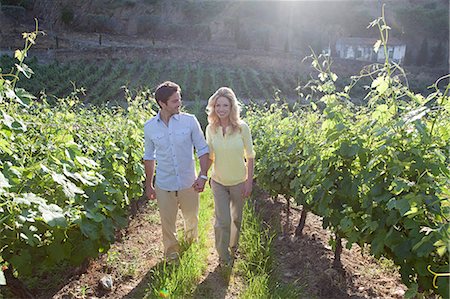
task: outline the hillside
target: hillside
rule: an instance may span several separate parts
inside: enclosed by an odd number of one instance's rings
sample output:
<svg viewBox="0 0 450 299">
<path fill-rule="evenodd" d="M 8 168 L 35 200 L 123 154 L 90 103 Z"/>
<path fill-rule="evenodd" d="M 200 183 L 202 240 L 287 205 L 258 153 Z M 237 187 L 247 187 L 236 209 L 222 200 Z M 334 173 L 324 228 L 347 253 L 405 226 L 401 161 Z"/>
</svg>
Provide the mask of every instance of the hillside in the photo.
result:
<svg viewBox="0 0 450 299">
<path fill-rule="evenodd" d="M 153 45 L 163 44 L 168 41 L 181 43 L 187 46 L 241 49 L 253 51 L 263 50 L 269 54 L 276 55 L 278 51 L 297 54 L 304 56 L 310 53 L 310 47 L 319 52 L 329 45 L 333 45 L 339 37 L 378 37 L 377 30 L 365 28 L 371 21 L 380 16 L 382 2 L 374 0 L 357 1 L 214 1 L 138 0 L 98 0 L 94 1 L 46 0 L 1 0 L 2 22 L 0 32 L 1 48 L 14 47 L 14 38 L 9 33 L 22 32 L 20 25 L 33 23 L 33 17 L 37 18 L 50 39 L 63 33 L 95 33 L 110 34 L 150 40 Z M 409 0 L 393 1 L 385 1 L 387 22 L 392 26 L 391 35 L 406 42 L 409 53 L 410 64 L 415 64 L 419 54 L 424 55 L 430 60 L 437 50 L 440 63 L 448 62 L 448 19 L 449 3 L 444 0 Z M 427 38 L 427 53 L 420 53 L 420 44 Z M 14 9 L 10 4 L 19 5 L 19 9 Z M 442 50 L 437 48 L 442 43 Z"/>
<path fill-rule="evenodd" d="M 367 24 L 381 13 L 380 1 L 365 1 L 361 4 L 345 1 L 326 3 L 320 1 L 300 2 L 253 1 L 249 2 L 231 1 L 207 1 L 109 0 L 86 1 L 48 0 L 2 0 L 0 12 L 0 55 L 5 54 L 13 57 L 13 50 L 22 46 L 21 33 L 35 28 L 33 17 L 38 19 L 40 29 L 45 32 L 45 36 L 39 36 L 38 42 L 28 54 L 37 58 L 37 62 L 46 64 L 31 81 L 25 82 L 27 88 L 37 96 L 43 87 L 49 95 L 62 96 L 73 89 L 71 82 L 87 89 L 86 100 L 90 102 L 120 102 L 124 100 L 122 86 L 153 88 L 160 80 L 171 79 L 180 82 L 190 100 L 200 99 L 204 100 L 217 88 L 223 85 L 232 86 L 242 100 L 266 100 L 276 95 L 293 99 L 298 98 L 296 86 L 306 83 L 312 71 L 308 62 L 302 63 L 303 58 L 311 53 L 310 46 L 317 52 L 341 36 L 375 36 L 378 32 L 373 28 L 367 30 Z M 387 1 L 386 16 L 392 27 L 392 36 L 399 38 L 400 28 L 405 32 L 405 43 L 410 35 L 411 43 L 423 41 L 420 36 L 427 36 L 428 52 L 418 46 L 406 47 L 409 60 L 415 61 L 419 51 L 442 62 L 435 65 L 407 65 L 406 69 L 412 90 L 427 93 L 429 84 L 448 72 L 446 55 L 437 55 L 433 48 L 439 46 L 433 40 L 442 35 L 446 28 L 430 33 L 430 24 L 418 25 L 410 21 L 407 29 L 397 21 L 396 13 L 404 14 L 413 9 L 417 12 L 436 13 L 439 8 L 447 8 L 442 1 L 434 1 L 434 7 L 419 1 Z M 346 85 L 350 76 L 357 74 L 367 62 L 345 60 L 334 57 L 333 69 Z M 86 81 L 86 61 L 99 61 L 98 74 Z M 362 87 L 355 90 L 355 101 L 364 96 Z M 0 67 L 7 69 L 10 64 L 2 60 Z M 60 71 L 54 72 L 53 63 Z M 435 17 L 436 22 L 446 22 Z M 408 34 L 412 30 L 420 34 Z"/>
</svg>

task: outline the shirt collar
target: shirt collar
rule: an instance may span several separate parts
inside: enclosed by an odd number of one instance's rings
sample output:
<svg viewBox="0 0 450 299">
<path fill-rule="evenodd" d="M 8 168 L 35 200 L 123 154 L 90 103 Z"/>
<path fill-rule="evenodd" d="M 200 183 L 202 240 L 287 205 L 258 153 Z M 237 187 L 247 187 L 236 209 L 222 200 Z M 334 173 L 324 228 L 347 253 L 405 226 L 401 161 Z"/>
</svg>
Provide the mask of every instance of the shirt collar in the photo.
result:
<svg viewBox="0 0 450 299">
<path fill-rule="evenodd" d="M 176 119 L 174 120 L 179 120 L 180 114 L 181 113 L 179 113 L 172 115 L 171 119 L 172 118 Z M 156 118 L 157 116 L 157 121 L 162 121 L 160 112 L 159 110 L 157 114 Z"/>
</svg>

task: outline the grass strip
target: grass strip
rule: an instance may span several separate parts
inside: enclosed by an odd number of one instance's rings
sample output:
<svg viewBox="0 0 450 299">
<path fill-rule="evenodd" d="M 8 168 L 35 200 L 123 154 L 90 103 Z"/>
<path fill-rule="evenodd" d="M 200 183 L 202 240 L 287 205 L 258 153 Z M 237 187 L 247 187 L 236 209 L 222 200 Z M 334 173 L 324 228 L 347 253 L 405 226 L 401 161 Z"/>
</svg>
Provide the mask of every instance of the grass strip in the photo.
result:
<svg viewBox="0 0 450 299">
<path fill-rule="evenodd" d="M 302 298 L 302 290 L 297 286 L 290 284 L 286 284 L 279 282 L 273 270 L 274 254 L 272 243 L 275 233 L 270 230 L 270 228 L 264 226 L 263 221 L 257 214 L 251 201 L 248 200 L 244 208 L 240 247 L 241 258 L 237 262 L 238 273 L 246 280 L 247 287 L 239 297 L 252 299 L 259 298 Z"/>
<path fill-rule="evenodd" d="M 199 236 L 198 242 L 194 243 L 189 246 L 182 244 L 182 252 L 178 264 L 170 264 L 162 262 L 153 268 L 151 274 L 150 283 L 145 298 L 180 298 L 193 293 L 202 274 L 206 270 L 209 251 L 207 243 L 207 235 L 211 225 L 211 220 L 214 212 L 213 199 L 210 188 L 206 188 L 200 197 L 199 222 L 198 228 Z"/>
</svg>

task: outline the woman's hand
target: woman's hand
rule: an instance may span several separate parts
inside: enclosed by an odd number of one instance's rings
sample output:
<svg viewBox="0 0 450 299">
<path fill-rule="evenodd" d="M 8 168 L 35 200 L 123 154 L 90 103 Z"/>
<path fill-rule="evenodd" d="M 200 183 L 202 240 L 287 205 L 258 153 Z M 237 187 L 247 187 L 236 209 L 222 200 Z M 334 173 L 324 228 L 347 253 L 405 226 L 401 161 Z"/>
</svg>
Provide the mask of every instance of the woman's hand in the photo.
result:
<svg viewBox="0 0 450 299">
<path fill-rule="evenodd" d="M 253 180 L 254 179 L 250 178 L 245 181 L 242 191 L 242 194 L 243 198 L 246 198 L 250 196 L 252 191 L 253 184 Z"/>
<path fill-rule="evenodd" d="M 199 177 L 198 177 L 192 186 L 196 192 L 200 193 L 204 191 L 205 185 L 207 180 L 203 178 Z"/>
</svg>

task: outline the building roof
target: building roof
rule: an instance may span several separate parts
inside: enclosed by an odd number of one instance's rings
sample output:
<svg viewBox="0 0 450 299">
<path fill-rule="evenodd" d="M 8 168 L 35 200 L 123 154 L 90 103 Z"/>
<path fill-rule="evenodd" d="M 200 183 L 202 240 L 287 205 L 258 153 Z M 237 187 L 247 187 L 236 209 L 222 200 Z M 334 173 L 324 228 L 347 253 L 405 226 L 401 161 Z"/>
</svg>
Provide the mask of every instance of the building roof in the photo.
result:
<svg viewBox="0 0 450 299">
<path fill-rule="evenodd" d="M 376 43 L 378 39 L 376 38 L 372 38 L 352 37 L 349 37 L 345 38 L 341 38 L 336 41 L 336 44 L 341 44 L 359 46 L 372 46 Z M 395 38 L 389 38 L 387 44 L 393 46 L 398 46 L 405 45 L 405 43 Z"/>
</svg>

